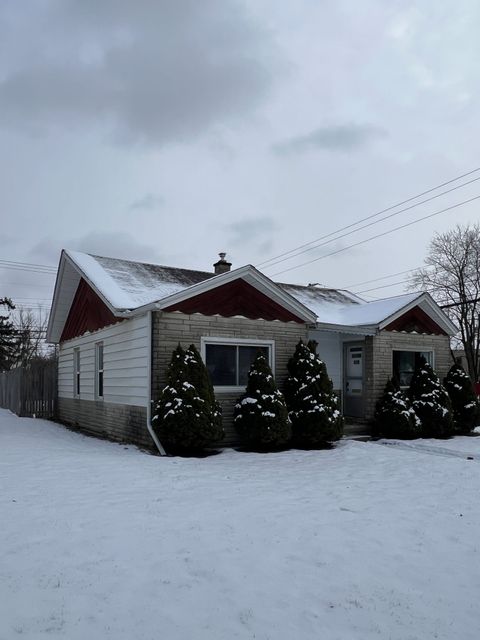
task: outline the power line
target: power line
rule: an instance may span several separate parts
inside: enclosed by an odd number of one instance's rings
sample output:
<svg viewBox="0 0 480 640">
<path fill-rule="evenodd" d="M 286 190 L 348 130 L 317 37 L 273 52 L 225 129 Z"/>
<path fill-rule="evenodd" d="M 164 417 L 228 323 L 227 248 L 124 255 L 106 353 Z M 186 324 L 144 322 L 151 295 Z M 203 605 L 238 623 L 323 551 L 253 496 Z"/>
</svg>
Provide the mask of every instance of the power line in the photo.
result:
<svg viewBox="0 0 480 640">
<path fill-rule="evenodd" d="M 40 304 L 36 306 L 26 305 L 19 303 L 20 304 L 15 304 L 15 309 L 20 309 L 34 311 L 46 311 L 50 309 L 50 305 L 46 305 Z"/>
<path fill-rule="evenodd" d="M 295 266 L 290 267 L 274 274 L 269 277 L 274 277 L 283 273 L 297 269 L 312 263 L 345 251 L 351 248 L 364 244 L 373 240 L 390 234 L 418 223 L 424 220 L 429 219 L 443 213 L 480 199 L 480 194 L 471 198 L 451 206 L 445 208 L 423 217 L 405 224 L 399 226 L 381 233 L 326 254 Z"/>
<path fill-rule="evenodd" d="M 0 269 L 5 270 L 11 270 L 27 272 L 32 272 L 37 274 L 55 276 L 57 272 L 53 271 L 51 272 L 46 270 L 36 269 L 38 268 L 8 266 L 0 264 Z"/>
<path fill-rule="evenodd" d="M 410 282 L 410 279 L 405 279 L 403 280 L 389 284 L 371 288 L 365 290 L 357 291 L 352 291 L 352 293 L 356 294 L 356 295 L 373 291 L 377 290 L 391 287 L 403 284 Z"/>
<path fill-rule="evenodd" d="M 318 242 L 314 245 L 297 252 L 290 256 L 279 259 L 264 267 L 267 269 L 275 265 L 294 258 L 298 256 L 341 239 L 350 235 L 355 234 L 362 230 L 378 224 L 389 219 L 411 210 L 421 205 L 436 199 L 470 184 L 479 180 L 480 180 L 480 176 L 471 180 L 444 191 L 404 208 L 394 212 L 377 220 L 368 223 L 364 225 L 340 235 L 337 235 L 342 229 L 332 233 L 325 237 L 336 235 L 336 237 L 328 239 L 323 242 L 318 244 Z M 361 221 L 348 226 L 357 226 Z M 369 218 L 379 215 L 380 214 L 374 214 L 374 216 L 369 216 Z"/>
<path fill-rule="evenodd" d="M 33 272 L 38 274 L 55 275 L 57 271 L 55 267 L 51 267 L 47 265 L 41 265 L 33 263 L 21 262 L 17 262 L 5 260 L 0 259 L 0 269 L 5 270 L 25 271 L 29 272 Z"/>
<path fill-rule="evenodd" d="M 470 175 L 480 171 L 480 167 L 479 167 L 433 187 L 386 208 L 339 229 L 335 231 L 325 235 L 273 257 L 256 265 L 257 267 L 261 267 L 275 261 L 279 258 L 294 253 L 299 250 L 313 245 L 322 240 L 330 237 L 380 215 L 419 198 Z M 456 188 L 459 188 L 466 185 L 462 185 Z M 464 184 L 469 184 L 468 182 Z"/>
<path fill-rule="evenodd" d="M 36 263 L 31 263 L 20 261 L 13 261 L 4 259 L 0 259 L 0 263 L 4 263 L 12 265 L 22 266 L 37 267 L 56 271 L 56 267 L 51 265 L 44 265 Z"/>
<path fill-rule="evenodd" d="M 354 287 L 372 283 L 408 273 L 412 272 L 418 269 L 422 268 L 421 266 L 410 269 L 385 276 L 353 284 L 345 286 L 339 287 L 341 289 L 345 289 L 349 290 Z"/>
<path fill-rule="evenodd" d="M 39 283 L 23 282 L 2 282 L 2 286 L 18 286 L 39 287 L 45 287 L 52 288 L 52 284 Z"/>
<path fill-rule="evenodd" d="M 475 298 L 469 300 L 453 302 L 454 303 L 443 304 L 439 304 L 440 308 L 445 309 L 443 308 L 448 308 L 462 305 L 463 304 L 471 304 L 475 303 L 480 302 L 480 298 Z"/>
<path fill-rule="evenodd" d="M 12 300 L 21 300 L 25 301 L 26 300 L 30 300 L 42 302 L 44 301 L 51 302 L 53 298 L 47 298 L 29 297 L 17 296 L 13 296 Z"/>
</svg>

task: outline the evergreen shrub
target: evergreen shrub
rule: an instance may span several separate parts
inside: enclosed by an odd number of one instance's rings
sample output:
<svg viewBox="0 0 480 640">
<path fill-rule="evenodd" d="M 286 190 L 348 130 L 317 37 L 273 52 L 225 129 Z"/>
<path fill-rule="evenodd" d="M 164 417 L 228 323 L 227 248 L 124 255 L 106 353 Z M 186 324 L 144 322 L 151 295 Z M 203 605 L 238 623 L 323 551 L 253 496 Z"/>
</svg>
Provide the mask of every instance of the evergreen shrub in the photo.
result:
<svg viewBox="0 0 480 640">
<path fill-rule="evenodd" d="M 221 419 L 221 408 L 215 400 L 213 389 L 207 370 L 196 348 L 192 344 L 185 352 L 179 344 L 174 351 L 167 372 L 167 384 L 162 391 L 155 407 L 155 413 L 152 421 L 154 429 L 163 446 L 170 452 L 198 452 L 221 440 L 224 434 Z"/>
<path fill-rule="evenodd" d="M 265 356 L 259 353 L 250 367 L 246 389 L 245 393 L 238 399 L 234 409 L 234 425 L 242 440 L 250 448 L 260 450 L 275 450 L 286 446 L 291 436 L 291 426 L 283 394 L 279 391 Z"/>
<path fill-rule="evenodd" d="M 451 436 L 454 431 L 450 399 L 445 389 L 441 384 L 438 377 L 425 359 L 421 359 L 413 374 L 408 393 L 412 406 L 421 423 L 421 437 L 428 438 L 445 438 Z"/>
<path fill-rule="evenodd" d="M 302 447 L 314 447 L 323 446 L 340 438 L 343 433 L 343 418 L 338 406 L 338 399 L 333 390 L 333 384 L 328 375 L 326 365 L 316 353 L 316 343 L 311 341 L 306 345 L 301 339 L 296 346 L 294 355 L 290 358 L 287 366 L 289 374 L 286 381 L 284 391 L 290 419 L 292 424 L 292 440 L 295 445 Z"/>
<path fill-rule="evenodd" d="M 444 386 L 448 393 L 452 405 L 454 429 L 456 434 L 468 434 L 476 427 L 479 422 L 480 416 L 480 408 L 478 400 L 469 377 L 460 364 L 454 364 L 444 379 Z"/>
<path fill-rule="evenodd" d="M 399 439 L 412 439 L 420 437 L 421 433 L 420 421 L 413 409 L 408 397 L 400 388 L 396 381 L 389 379 L 385 387 L 383 394 L 376 404 L 372 435 L 379 437 Z"/>
</svg>

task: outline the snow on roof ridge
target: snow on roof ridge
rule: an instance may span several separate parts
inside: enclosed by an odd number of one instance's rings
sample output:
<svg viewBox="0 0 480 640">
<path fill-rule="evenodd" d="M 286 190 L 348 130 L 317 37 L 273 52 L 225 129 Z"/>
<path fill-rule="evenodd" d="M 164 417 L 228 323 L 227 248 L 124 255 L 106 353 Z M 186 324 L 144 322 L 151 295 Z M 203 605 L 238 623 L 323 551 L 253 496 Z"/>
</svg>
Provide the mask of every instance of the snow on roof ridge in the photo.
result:
<svg viewBox="0 0 480 640">
<path fill-rule="evenodd" d="M 114 310 L 132 310 L 159 301 L 185 289 L 215 277 L 215 273 L 177 267 L 172 267 L 116 258 L 111 258 L 77 251 L 65 250 L 66 254 L 80 270 L 85 277 Z"/>
<path fill-rule="evenodd" d="M 146 262 L 138 260 L 134 260 L 109 256 L 95 254 L 86 252 L 82 252 L 69 250 L 64 250 L 71 254 L 76 254 L 89 256 L 95 259 L 106 260 L 111 260 L 119 262 L 125 262 L 134 265 L 138 265 L 147 266 L 169 270 L 191 271 L 197 273 L 203 273 L 210 276 L 216 275 L 212 272 L 206 271 L 202 269 L 179 267 L 170 265 L 166 265 L 153 262 Z"/>
<path fill-rule="evenodd" d="M 413 300 L 415 297 L 419 297 L 423 294 L 428 293 L 424 291 L 417 291 L 415 292 L 399 294 L 394 296 L 389 296 L 384 298 L 380 298 L 365 302 L 368 304 L 385 301 L 389 300 L 393 300 L 399 298 L 407 297 L 411 297 L 411 295 Z"/>
<path fill-rule="evenodd" d="M 65 250 L 65 254 L 72 260 L 88 280 L 114 309 L 121 310 L 134 309 L 163 299 L 192 287 L 208 279 L 216 277 L 214 273 L 122 259 L 69 250 Z M 366 301 L 345 289 L 340 289 L 283 283 L 275 283 L 316 315 L 319 322 L 336 324 L 357 325 L 378 323 L 409 302 L 426 292 L 409 293 L 371 301 Z"/>
<path fill-rule="evenodd" d="M 114 307 L 118 309 L 126 309 L 130 308 L 129 301 L 121 287 L 109 273 L 98 262 L 95 257 L 87 253 L 69 250 L 64 250 L 67 256 L 79 267 L 83 274 L 94 286 L 102 296 Z"/>
</svg>

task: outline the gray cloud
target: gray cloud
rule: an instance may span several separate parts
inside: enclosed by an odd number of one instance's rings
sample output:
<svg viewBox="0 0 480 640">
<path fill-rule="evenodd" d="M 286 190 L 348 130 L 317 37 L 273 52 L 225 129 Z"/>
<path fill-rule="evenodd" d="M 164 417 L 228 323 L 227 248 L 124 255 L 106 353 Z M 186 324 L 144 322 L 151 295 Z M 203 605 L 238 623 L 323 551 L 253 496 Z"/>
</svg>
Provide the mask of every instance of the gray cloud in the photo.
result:
<svg viewBox="0 0 480 640">
<path fill-rule="evenodd" d="M 268 252 L 272 249 L 274 242 L 274 235 L 278 228 L 278 224 L 273 218 L 266 216 L 260 216 L 260 217 L 238 220 L 226 226 L 228 233 L 228 241 L 231 247 L 232 253 L 242 251 L 246 254 L 250 253 L 261 254 Z"/>
<path fill-rule="evenodd" d="M 274 152 L 278 154 L 299 153 L 311 150 L 322 150 L 336 152 L 345 152 L 364 147 L 374 140 L 384 137 L 387 135 L 385 130 L 379 127 L 367 125 L 348 124 L 350 125 L 337 125 L 321 127 L 301 136 L 293 137 L 282 142 L 277 143 L 273 147 Z"/>
<path fill-rule="evenodd" d="M 149 211 L 157 209 L 161 207 L 165 204 L 165 200 L 161 195 L 150 193 L 148 193 L 143 196 L 137 199 L 130 204 L 128 208 L 131 211 Z"/>
<path fill-rule="evenodd" d="M 42 130 L 46 127 L 67 126 L 97 123 L 107 125 L 123 142 L 137 142 L 155 146 L 196 136 L 214 124 L 244 115 L 258 104 L 270 85 L 270 38 L 248 17 L 244 8 L 232 0 L 181 0 L 174 2 L 167 0 L 103 0 L 99 3 L 92 0 L 49 0 L 36 6 L 36 12 L 23 12 L 16 23 L 18 44 L 9 40 L 10 51 L 4 52 L 0 85 L 0 115 L 5 125 Z M 30 56 L 22 55 L 16 50 L 25 40 Z M 17 59 L 17 65 L 8 67 L 5 60 Z"/>
<path fill-rule="evenodd" d="M 44 261 L 43 263 L 57 265 L 61 248 L 71 249 L 88 253 L 126 259 L 157 262 L 162 258 L 155 247 L 144 243 L 137 242 L 130 233 L 115 231 L 109 232 L 95 231 L 89 233 L 82 237 L 66 240 L 63 243 L 46 238 L 35 245 L 30 251 L 30 255 L 36 259 Z"/>
</svg>

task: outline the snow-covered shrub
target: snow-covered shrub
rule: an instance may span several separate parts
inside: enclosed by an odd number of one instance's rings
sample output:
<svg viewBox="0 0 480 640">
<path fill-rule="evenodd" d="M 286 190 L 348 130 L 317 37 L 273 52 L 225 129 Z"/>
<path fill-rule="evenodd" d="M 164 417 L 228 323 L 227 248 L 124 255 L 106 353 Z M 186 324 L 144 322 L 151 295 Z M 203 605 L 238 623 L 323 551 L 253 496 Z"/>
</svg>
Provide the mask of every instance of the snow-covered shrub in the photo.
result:
<svg viewBox="0 0 480 640">
<path fill-rule="evenodd" d="M 161 392 L 160 397 L 155 407 L 155 414 L 152 420 L 154 428 L 160 440 L 167 450 L 180 452 L 199 451 L 223 438 L 223 430 L 221 424 L 221 413 L 213 395 L 213 389 L 209 380 L 207 371 L 196 349 L 190 348 L 185 352 L 179 344 L 173 353 L 167 373 L 168 383 Z"/>
<path fill-rule="evenodd" d="M 453 434 L 453 423 L 450 398 L 430 365 L 422 358 L 412 377 L 408 393 L 413 409 L 420 420 L 421 426 L 421 437 L 430 438 L 436 438 L 448 437 Z"/>
<path fill-rule="evenodd" d="M 480 407 L 470 379 L 460 364 L 454 364 L 444 379 L 444 385 L 449 395 L 452 406 L 454 427 L 457 434 L 468 434 L 476 427 L 479 422 L 480 416 Z"/>
<path fill-rule="evenodd" d="M 385 438 L 406 439 L 411 439 L 420 437 L 421 431 L 419 418 L 416 415 L 412 407 L 408 396 L 403 392 L 395 381 L 389 379 L 385 387 L 383 394 L 377 402 L 375 407 L 374 420 L 372 435 Z"/>
<path fill-rule="evenodd" d="M 292 426 L 292 440 L 296 445 L 304 447 L 319 446 L 339 439 L 343 432 L 343 419 L 338 407 L 338 399 L 333 390 L 333 384 L 327 373 L 326 365 L 316 353 L 316 343 L 310 341 L 307 346 L 301 339 L 296 346 L 294 355 L 290 359 L 287 366 L 289 374 L 284 387 L 284 393 Z"/>
<path fill-rule="evenodd" d="M 278 389 L 271 370 L 265 357 L 260 352 L 250 367 L 246 391 L 238 400 L 234 410 L 234 425 L 243 441 L 248 447 L 260 449 L 275 449 L 285 446 L 291 438 L 291 426 L 286 405 L 283 395 Z"/>
<path fill-rule="evenodd" d="M 220 404 L 215 398 L 214 389 L 207 369 L 195 345 L 191 344 L 185 353 L 185 361 L 187 368 L 187 379 L 196 389 L 198 394 L 205 402 L 207 407 L 212 413 L 214 421 L 217 426 L 217 430 L 215 440 L 220 441 L 224 436 L 224 431 L 222 425 L 222 410 Z"/>
</svg>

